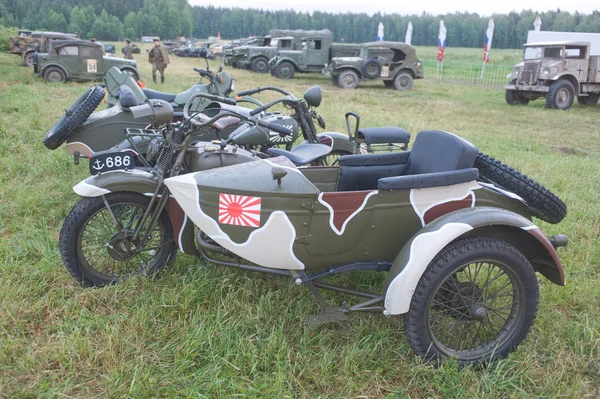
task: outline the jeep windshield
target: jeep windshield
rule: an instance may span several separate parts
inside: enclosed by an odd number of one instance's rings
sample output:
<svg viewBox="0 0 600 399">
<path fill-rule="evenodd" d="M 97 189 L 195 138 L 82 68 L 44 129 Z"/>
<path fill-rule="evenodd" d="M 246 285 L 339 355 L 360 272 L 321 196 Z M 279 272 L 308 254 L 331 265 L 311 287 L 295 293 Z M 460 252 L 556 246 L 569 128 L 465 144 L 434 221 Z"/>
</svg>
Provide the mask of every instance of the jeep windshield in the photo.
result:
<svg viewBox="0 0 600 399">
<path fill-rule="evenodd" d="M 523 57 L 525 61 L 536 60 L 540 60 L 542 57 L 544 47 L 526 47 L 524 50 L 524 57 Z"/>
</svg>

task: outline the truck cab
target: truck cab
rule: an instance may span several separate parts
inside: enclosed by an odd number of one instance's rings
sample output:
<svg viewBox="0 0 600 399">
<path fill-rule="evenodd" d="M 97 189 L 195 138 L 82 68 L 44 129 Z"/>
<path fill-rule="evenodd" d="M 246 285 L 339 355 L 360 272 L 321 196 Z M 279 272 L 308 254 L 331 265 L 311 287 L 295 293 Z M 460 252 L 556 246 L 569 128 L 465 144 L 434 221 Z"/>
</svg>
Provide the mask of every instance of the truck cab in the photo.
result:
<svg viewBox="0 0 600 399">
<path fill-rule="evenodd" d="M 331 58 L 332 37 L 306 37 L 301 39 L 301 48 L 297 50 L 287 50 L 283 49 L 277 52 L 275 56 L 269 60 L 269 66 L 272 74 L 277 77 L 283 79 L 289 79 L 293 77 L 296 72 L 320 72 L 329 62 Z"/>
<path fill-rule="evenodd" d="M 232 60 L 232 65 L 241 68 L 251 69 L 253 72 L 262 73 L 268 72 L 269 60 L 271 58 L 278 52 L 284 50 L 292 50 L 300 45 L 300 40 L 297 38 L 289 36 L 291 37 L 265 37 L 264 46 L 241 46 L 234 49 L 234 54 Z"/>
<path fill-rule="evenodd" d="M 590 51 L 590 42 L 580 41 L 572 41 L 568 42 L 551 42 L 529 43 L 523 46 L 523 61 L 515 66 L 509 77 L 512 81 L 505 88 L 506 92 L 505 97 L 507 103 L 511 105 L 524 105 L 533 100 L 544 97 L 546 101 L 546 107 L 553 109 L 566 109 L 570 107 L 576 97 L 580 104 L 587 105 L 597 104 L 600 93 L 600 54 L 592 55 Z"/>
</svg>

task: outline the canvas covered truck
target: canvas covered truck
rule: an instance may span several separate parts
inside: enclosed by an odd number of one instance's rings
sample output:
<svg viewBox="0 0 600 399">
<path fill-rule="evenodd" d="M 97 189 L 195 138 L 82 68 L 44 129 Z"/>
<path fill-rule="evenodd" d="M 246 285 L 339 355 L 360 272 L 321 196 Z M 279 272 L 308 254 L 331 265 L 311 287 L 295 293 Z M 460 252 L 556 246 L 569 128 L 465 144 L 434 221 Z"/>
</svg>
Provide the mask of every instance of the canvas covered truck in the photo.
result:
<svg viewBox="0 0 600 399">
<path fill-rule="evenodd" d="M 48 52 L 50 42 L 57 39 L 62 40 L 75 39 L 77 35 L 66 33 L 19 30 L 17 36 L 11 36 L 9 44 L 9 52 L 21 56 L 23 59 L 23 65 L 28 66 L 33 66 L 36 47 L 38 47 L 37 51 L 42 52 Z"/>
<path fill-rule="evenodd" d="M 230 62 L 232 66 L 239 68 L 252 70 L 253 72 L 262 73 L 268 72 L 268 62 L 279 50 L 296 48 L 300 43 L 300 39 L 291 36 L 287 37 L 279 37 L 273 38 L 267 35 L 261 45 L 252 45 L 240 46 L 234 49 Z"/>
<path fill-rule="evenodd" d="M 600 96 L 600 41 L 593 43 L 589 41 L 550 41 L 546 42 L 528 43 L 524 45 L 523 62 L 516 65 L 509 76 L 510 82 L 505 88 L 505 101 L 511 105 L 524 105 L 537 98 L 545 98 L 547 108 L 564 110 L 569 108 L 576 97 L 579 104 L 586 105 L 594 105 L 598 103 Z"/>
</svg>

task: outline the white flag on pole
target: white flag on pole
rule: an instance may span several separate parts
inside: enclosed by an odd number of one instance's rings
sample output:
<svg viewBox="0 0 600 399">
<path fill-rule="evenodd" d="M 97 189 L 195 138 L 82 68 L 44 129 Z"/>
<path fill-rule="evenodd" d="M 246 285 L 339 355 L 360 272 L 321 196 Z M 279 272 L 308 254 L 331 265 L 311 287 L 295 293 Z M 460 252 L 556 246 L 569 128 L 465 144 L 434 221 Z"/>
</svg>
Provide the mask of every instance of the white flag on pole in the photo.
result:
<svg viewBox="0 0 600 399">
<path fill-rule="evenodd" d="M 489 20 L 488 28 L 486 34 L 484 45 L 484 62 L 489 62 L 490 58 L 489 57 L 489 53 L 491 48 L 495 25 L 494 24 L 493 18 Z"/>
<path fill-rule="evenodd" d="M 534 29 L 535 31 L 539 31 L 541 30 L 542 22 L 540 17 L 538 16 L 537 16 L 533 25 L 534 25 Z"/>
<path fill-rule="evenodd" d="M 406 30 L 405 42 L 406 44 L 411 45 L 412 35 L 413 30 L 413 26 L 411 21 L 409 21 L 407 31 Z"/>
<path fill-rule="evenodd" d="M 380 22 L 378 26 L 377 41 L 383 41 L 384 39 L 384 27 L 383 23 Z"/>
</svg>

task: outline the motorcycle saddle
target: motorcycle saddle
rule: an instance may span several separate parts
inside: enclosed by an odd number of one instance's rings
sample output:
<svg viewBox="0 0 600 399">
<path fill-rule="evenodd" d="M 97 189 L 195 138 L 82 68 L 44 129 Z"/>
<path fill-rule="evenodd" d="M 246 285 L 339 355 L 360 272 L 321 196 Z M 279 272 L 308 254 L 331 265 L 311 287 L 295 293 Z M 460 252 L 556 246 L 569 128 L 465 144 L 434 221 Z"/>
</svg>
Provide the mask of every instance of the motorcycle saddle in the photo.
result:
<svg viewBox="0 0 600 399">
<path fill-rule="evenodd" d="M 176 97 L 177 97 L 177 94 L 166 93 L 152 90 L 144 88 L 143 91 L 147 98 L 150 99 L 155 99 L 162 100 L 168 102 L 174 102 Z"/>
<path fill-rule="evenodd" d="M 331 147 L 323 144 L 317 144 L 305 143 L 294 147 L 290 152 L 279 148 L 268 148 L 268 153 L 279 156 L 284 156 L 297 165 L 304 165 L 309 164 L 324 156 L 325 156 L 331 152 Z"/>
</svg>

